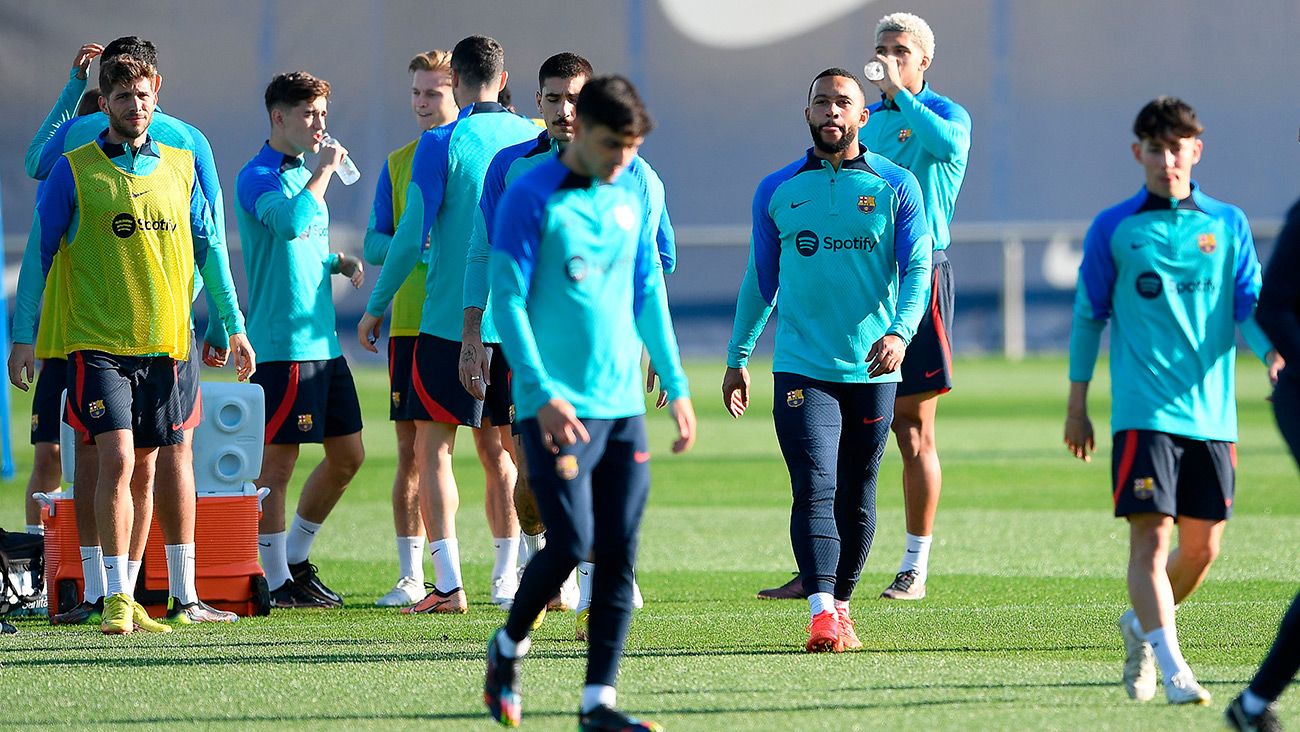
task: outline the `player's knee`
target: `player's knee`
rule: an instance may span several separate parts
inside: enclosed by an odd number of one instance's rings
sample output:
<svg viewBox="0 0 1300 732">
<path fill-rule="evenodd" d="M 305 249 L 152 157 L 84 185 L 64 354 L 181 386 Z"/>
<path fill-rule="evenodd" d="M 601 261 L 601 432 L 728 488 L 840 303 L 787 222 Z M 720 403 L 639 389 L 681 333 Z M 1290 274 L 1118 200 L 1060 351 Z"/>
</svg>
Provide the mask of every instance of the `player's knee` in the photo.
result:
<svg viewBox="0 0 1300 732">
<path fill-rule="evenodd" d="M 358 440 L 357 445 L 327 455 L 330 466 L 337 476 L 345 480 L 351 480 L 359 470 L 365 458 L 364 448 Z"/>
<path fill-rule="evenodd" d="M 1204 544 L 1190 545 L 1180 545 L 1179 553 L 1183 560 L 1200 569 L 1208 568 L 1217 558 L 1219 551 L 1218 542 L 1209 542 Z"/>
</svg>

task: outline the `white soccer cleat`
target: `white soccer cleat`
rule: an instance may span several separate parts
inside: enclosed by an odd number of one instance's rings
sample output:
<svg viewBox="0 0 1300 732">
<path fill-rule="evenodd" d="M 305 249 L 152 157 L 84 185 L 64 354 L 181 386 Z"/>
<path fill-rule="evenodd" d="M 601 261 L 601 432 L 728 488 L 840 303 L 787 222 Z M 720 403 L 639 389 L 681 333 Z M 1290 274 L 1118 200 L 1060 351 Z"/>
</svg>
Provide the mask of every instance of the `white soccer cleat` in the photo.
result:
<svg viewBox="0 0 1300 732">
<path fill-rule="evenodd" d="M 1167 701 L 1171 704 L 1183 704 L 1208 705 L 1211 701 L 1211 695 L 1196 680 L 1190 670 L 1185 670 L 1171 678 L 1165 686 Z"/>
<path fill-rule="evenodd" d="M 580 600 L 580 590 L 578 584 L 577 575 L 576 570 L 571 572 L 568 577 L 562 585 L 558 596 L 560 601 L 558 609 L 564 611 L 577 608 Z"/>
<path fill-rule="evenodd" d="M 1126 654 L 1123 669 L 1123 680 L 1126 691 L 1132 699 L 1143 702 L 1149 701 L 1155 697 L 1158 673 L 1152 648 L 1138 633 L 1135 628 L 1136 616 L 1134 610 L 1128 609 L 1117 621 L 1122 636 Z"/>
<path fill-rule="evenodd" d="M 503 610 L 507 611 L 512 607 L 518 587 L 518 585 L 513 576 L 507 577 L 502 576 L 494 580 L 492 584 L 492 593 L 491 598 L 494 605 Z"/>
<path fill-rule="evenodd" d="M 632 582 L 632 607 L 635 609 L 641 609 L 644 605 L 644 599 L 638 584 L 634 578 Z"/>
<path fill-rule="evenodd" d="M 402 576 L 389 592 L 375 601 L 375 605 L 381 607 L 402 607 L 412 605 L 424 596 L 424 588 L 423 583 L 410 576 Z"/>
</svg>

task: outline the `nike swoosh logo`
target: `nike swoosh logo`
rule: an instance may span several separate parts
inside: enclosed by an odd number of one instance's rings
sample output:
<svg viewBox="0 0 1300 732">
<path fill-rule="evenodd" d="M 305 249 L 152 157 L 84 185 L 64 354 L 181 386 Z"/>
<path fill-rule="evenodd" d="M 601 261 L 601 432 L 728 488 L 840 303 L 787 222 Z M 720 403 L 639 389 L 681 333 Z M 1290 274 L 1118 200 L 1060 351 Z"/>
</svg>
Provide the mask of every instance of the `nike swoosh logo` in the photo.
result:
<svg viewBox="0 0 1300 732">
<path fill-rule="evenodd" d="M 259 542 L 259 546 L 263 547 L 268 548 L 272 546 L 271 543 L 263 543 Z"/>
<path fill-rule="evenodd" d="M 171 428 L 173 432 L 174 431 L 178 431 L 182 430 L 184 426 L 182 422 L 181 424 L 172 424 Z"/>
<path fill-rule="evenodd" d="M 1148 241 L 1141 243 L 1130 243 L 1131 250 L 1135 250 L 1143 248 L 1149 245 Z"/>
<path fill-rule="evenodd" d="M 142 191 L 144 192 L 132 193 L 130 194 L 131 198 L 138 198 L 138 197 L 146 194 L 150 192 L 148 191 Z"/>
<path fill-rule="evenodd" d="M 648 461 L 651 457 L 651 453 L 647 451 L 636 451 L 633 456 L 636 463 L 644 463 Z"/>
<path fill-rule="evenodd" d="M 879 422 L 883 420 L 885 416 L 881 416 L 874 419 L 870 419 L 864 418 L 863 421 L 864 424 L 874 424 Z"/>
<path fill-rule="evenodd" d="M 906 550 L 906 553 L 912 554 L 919 553 L 921 552 L 918 550 Z"/>
<path fill-rule="evenodd" d="M 795 209 L 812 201 L 809 199 L 798 203 L 794 202 L 790 202 L 790 208 Z"/>
<path fill-rule="evenodd" d="M 940 373 L 944 369 L 940 368 L 941 369 L 936 369 L 932 371 L 926 371 L 924 375 L 927 379 L 932 377 Z"/>
<path fill-rule="evenodd" d="M 436 548 L 438 549 L 433 549 L 431 552 L 431 557 L 434 556 L 441 551 L 441 548 Z"/>
<path fill-rule="evenodd" d="M 307 527 L 302 527 L 304 531 L 312 535 L 316 535 L 316 531 L 305 528 Z"/>
<path fill-rule="evenodd" d="M 107 570 L 111 570 L 115 568 L 115 565 L 109 565 L 105 564 L 104 567 Z"/>
<path fill-rule="evenodd" d="M 589 576 L 590 574 L 591 573 L 582 570 L 578 570 L 578 573 L 583 576 Z"/>
</svg>

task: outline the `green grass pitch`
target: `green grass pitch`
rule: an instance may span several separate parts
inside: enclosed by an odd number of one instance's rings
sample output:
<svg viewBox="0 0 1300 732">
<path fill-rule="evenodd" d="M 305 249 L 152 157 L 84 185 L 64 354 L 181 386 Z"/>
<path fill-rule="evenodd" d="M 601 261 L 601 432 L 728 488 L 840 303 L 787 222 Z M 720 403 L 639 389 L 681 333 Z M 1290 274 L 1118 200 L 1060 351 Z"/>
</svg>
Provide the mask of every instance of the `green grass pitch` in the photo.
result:
<svg viewBox="0 0 1300 732">
<path fill-rule="evenodd" d="M 1181 642 L 1190 663 L 1216 699 L 1210 708 L 1169 708 L 1161 699 L 1143 706 L 1128 700 L 1119 683 L 1121 644 L 1113 621 L 1127 605 L 1122 578 L 1128 540 L 1124 524 L 1110 517 L 1108 437 L 1091 465 L 1071 460 L 1060 443 L 1067 383 L 1062 358 L 1034 358 L 1019 364 L 968 358 L 957 363 L 958 390 L 941 401 L 939 435 L 945 477 L 928 598 L 920 604 L 891 604 L 875 599 L 896 568 L 903 537 L 899 459 L 891 446 L 881 470 L 879 531 L 854 604 L 863 651 L 835 656 L 804 654 L 806 604 L 754 600 L 755 590 L 784 580 L 793 566 L 788 537 L 789 483 L 771 431 L 771 376 L 756 368 L 752 413 L 736 423 L 724 414 L 719 401 L 720 363 L 695 361 L 689 368 L 700 418 L 698 445 L 686 457 L 669 454 L 671 426 L 665 415 L 651 414 L 654 480 L 638 571 L 647 604 L 634 618 L 620 680 L 620 705 L 677 729 L 1210 729 L 1264 654 L 1300 576 L 1300 500 L 1296 469 L 1273 426 L 1262 367 L 1243 358 L 1239 371 L 1242 428 L 1237 510 L 1207 584 L 1179 612 Z M 383 372 L 365 369 L 357 375 L 367 419 L 365 465 L 323 532 L 312 555 L 326 581 L 346 595 L 347 609 L 334 612 L 280 612 L 227 627 L 188 627 L 167 636 L 104 637 L 92 628 L 54 628 L 37 619 L 17 619 L 21 634 L 0 638 L 0 724 L 41 728 L 167 726 L 491 729 L 480 705 L 485 640 L 505 616 L 488 603 L 491 546 L 482 511 L 482 482 L 468 433 L 462 435 L 455 462 L 463 500 L 459 523 L 471 612 L 461 617 L 407 617 L 370 606 L 397 578 L 388 494 L 395 457 Z M 524 665 L 524 726 L 534 730 L 572 729 L 585 656 L 569 615 L 548 617 Z M 21 491 L 29 464 L 26 398 L 18 394 L 13 410 L 20 479 L 4 487 L 0 526 L 21 527 Z M 1108 432 L 1105 369 L 1100 367 L 1091 407 L 1100 434 Z M 1300 723 L 1295 692 L 1280 704 L 1284 722 Z M 309 468 L 319 453 L 307 448 L 302 459 Z"/>
</svg>

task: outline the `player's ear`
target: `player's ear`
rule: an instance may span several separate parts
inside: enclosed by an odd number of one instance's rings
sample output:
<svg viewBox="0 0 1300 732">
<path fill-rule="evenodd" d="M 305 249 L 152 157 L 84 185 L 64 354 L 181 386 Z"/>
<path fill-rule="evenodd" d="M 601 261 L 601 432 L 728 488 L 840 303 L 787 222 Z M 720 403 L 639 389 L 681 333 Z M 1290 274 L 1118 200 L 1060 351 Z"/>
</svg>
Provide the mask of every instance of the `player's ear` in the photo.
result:
<svg viewBox="0 0 1300 732">
<path fill-rule="evenodd" d="M 154 78 L 153 86 L 155 95 L 158 93 L 162 85 L 163 78 L 161 74 L 157 74 Z"/>
<path fill-rule="evenodd" d="M 499 80 L 498 89 L 497 88 L 498 94 L 506 86 L 508 79 L 508 71 L 503 70 L 500 76 Z"/>
<path fill-rule="evenodd" d="M 928 56 L 923 56 L 919 65 L 919 70 L 922 72 L 926 71 L 930 66 L 932 62 L 931 58 Z"/>
<path fill-rule="evenodd" d="M 108 113 L 108 108 L 107 95 L 101 94 L 97 100 L 97 104 L 100 111 L 106 114 Z"/>
<path fill-rule="evenodd" d="M 536 103 L 539 113 L 541 113 L 545 116 L 542 109 L 542 95 L 540 89 L 536 94 Z"/>
<path fill-rule="evenodd" d="M 1192 165 L 1194 165 L 1199 163 L 1201 159 L 1203 147 L 1203 140 L 1197 137 L 1194 141 Z"/>
<path fill-rule="evenodd" d="M 1139 140 L 1131 144 L 1132 153 L 1135 160 L 1140 164 L 1142 164 L 1142 142 Z"/>
</svg>

